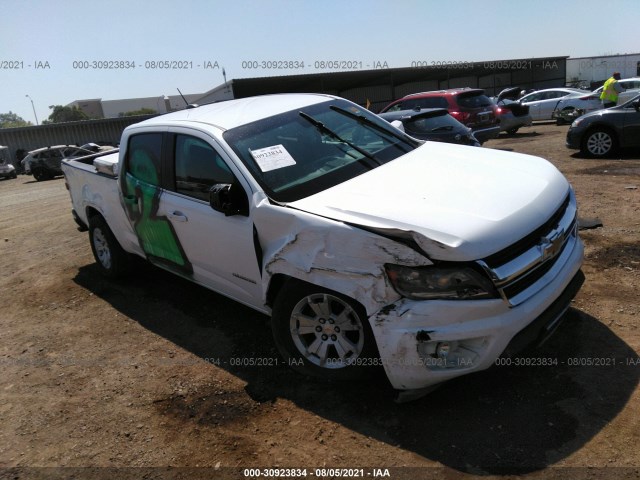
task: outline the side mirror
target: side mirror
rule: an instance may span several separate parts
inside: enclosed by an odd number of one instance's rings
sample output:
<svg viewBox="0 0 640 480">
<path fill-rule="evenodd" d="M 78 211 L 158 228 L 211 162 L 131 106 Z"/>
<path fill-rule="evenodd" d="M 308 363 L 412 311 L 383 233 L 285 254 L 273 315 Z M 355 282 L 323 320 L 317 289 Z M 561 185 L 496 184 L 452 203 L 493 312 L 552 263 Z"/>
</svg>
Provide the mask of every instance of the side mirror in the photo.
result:
<svg viewBox="0 0 640 480">
<path fill-rule="evenodd" d="M 637 100 L 632 103 L 632 104 L 636 112 L 640 112 L 640 100 Z"/>
<path fill-rule="evenodd" d="M 213 210 L 223 213 L 227 216 L 239 215 L 248 216 L 249 211 L 247 198 L 243 188 L 238 184 L 219 183 L 212 186 L 209 191 L 209 204 Z"/>
<path fill-rule="evenodd" d="M 398 120 L 393 120 L 391 123 L 392 126 L 403 132 L 405 132 L 404 126 L 402 121 Z"/>
</svg>

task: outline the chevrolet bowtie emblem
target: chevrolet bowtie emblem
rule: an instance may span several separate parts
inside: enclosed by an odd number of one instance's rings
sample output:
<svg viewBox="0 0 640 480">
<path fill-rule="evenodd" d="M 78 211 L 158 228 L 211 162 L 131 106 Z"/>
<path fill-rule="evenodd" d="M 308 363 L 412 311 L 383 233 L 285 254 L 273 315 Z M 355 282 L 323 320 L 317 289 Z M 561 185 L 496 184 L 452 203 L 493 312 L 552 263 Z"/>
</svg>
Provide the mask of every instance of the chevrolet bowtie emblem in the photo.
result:
<svg viewBox="0 0 640 480">
<path fill-rule="evenodd" d="M 542 260 L 545 261 L 556 256 L 560 251 L 563 245 L 564 235 L 563 230 L 558 232 L 554 232 L 548 236 L 542 237 L 539 246 L 542 256 Z"/>
</svg>

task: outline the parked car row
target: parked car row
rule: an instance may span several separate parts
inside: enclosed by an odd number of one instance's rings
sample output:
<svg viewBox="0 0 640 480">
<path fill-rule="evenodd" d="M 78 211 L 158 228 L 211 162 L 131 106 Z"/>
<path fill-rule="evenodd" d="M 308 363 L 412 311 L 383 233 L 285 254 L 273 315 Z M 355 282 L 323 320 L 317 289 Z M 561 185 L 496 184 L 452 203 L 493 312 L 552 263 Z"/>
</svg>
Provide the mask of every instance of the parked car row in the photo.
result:
<svg viewBox="0 0 640 480">
<path fill-rule="evenodd" d="M 570 123 L 581 115 L 603 109 L 603 104 L 600 98 L 603 88 L 601 87 L 592 92 L 587 90 L 572 88 L 552 88 L 533 92 L 523 96 L 520 100 L 522 104 L 529 106 L 533 120 L 555 120 L 559 123 L 565 122 Z M 640 78 L 623 79 L 618 82 L 625 90 L 618 96 L 618 105 L 623 105 L 640 93 Z"/>
<path fill-rule="evenodd" d="M 425 92 L 408 95 L 391 103 L 380 112 L 380 116 L 392 122 L 399 122 L 407 133 L 419 139 L 442 141 L 471 145 L 482 144 L 489 139 L 496 138 L 502 130 L 513 136 L 521 127 L 531 125 L 532 121 L 528 106 L 517 100 L 520 91 L 517 87 L 504 90 L 499 96 L 493 99 L 487 97 L 483 89 L 459 88 Z M 450 115 L 444 115 L 445 110 Z M 465 127 L 471 130 L 465 132 Z"/>
<path fill-rule="evenodd" d="M 600 97 L 602 86 L 594 91 L 572 88 L 550 88 L 526 93 L 517 87 L 504 89 L 497 97 L 489 99 L 483 89 L 461 88 L 423 92 L 407 95 L 390 103 L 379 113 L 383 118 L 402 126 L 403 130 L 419 139 L 442 141 L 474 145 L 474 139 L 481 144 L 503 131 L 513 135 L 523 126 L 530 126 L 533 121 L 556 120 L 558 124 L 571 122 L 583 115 L 604 108 Z M 640 93 L 640 78 L 630 78 L 618 81 L 625 91 L 620 94 L 618 104 L 622 105 Z M 473 141 L 458 125 L 453 124 L 449 116 L 472 130 Z M 436 109 L 446 109 L 448 116 Z"/>
<path fill-rule="evenodd" d="M 81 146 L 60 145 L 41 148 L 30 151 L 23 159 L 21 163 L 24 173 L 28 175 L 32 174 L 37 181 L 47 180 L 62 174 L 61 163 L 63 159 L 77 158 L 89 155 L 103 150 L 107 150 L 114 147 L 106 146 L 102 147 L 94 143 L 88 143 Z"/>
<path fill-rule="evenodd" d="M 447 109 L 448 113 L 461 123 L 473 130 L 474 136 L 481 144 L 490 139 L 495 138 L 499 135 L 500 131 L 498 106 L 487 97 L 482 89 L 458 88 L 436 91 L 424 92 L 408 95 L 389 104 L 379 113 L 395 112 L 427 108 L 442 108 Z"/>
</svg>

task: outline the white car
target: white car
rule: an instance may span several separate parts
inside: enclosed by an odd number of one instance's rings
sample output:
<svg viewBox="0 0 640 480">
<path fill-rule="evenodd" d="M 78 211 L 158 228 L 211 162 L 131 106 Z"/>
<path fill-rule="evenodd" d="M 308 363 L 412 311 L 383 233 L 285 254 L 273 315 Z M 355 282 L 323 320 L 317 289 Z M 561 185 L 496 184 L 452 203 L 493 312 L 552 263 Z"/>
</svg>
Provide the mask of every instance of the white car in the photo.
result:
<svg viewBox="0 0 640 480">
<path fill-rule="evenodd" d="M 10 159 L 8 147 L 4 146 L 0 146 L 0 178 L 17 178 L 17 174 L 16 170 L 14 166 L 10 161 Z"/>
<path fill-rule="evenodd" d="M 551 88 L 530 93 L 522 97 L 519 101 L 524 105 L 529 106 L 529 113 L 534 121 L 549 120 L 556 119 L 558 113 L 564 110 L 581 110 L 585 113 L 597 110 L 602 108 L 602 103 L 597 95 L 590 91 L 571 88 Z"/>
<path fill-rule="evenodd" d="M 131 253 L 271 316 L 274 341 L 286 363 L 303 373 L 329 379 L 349 379 L 383 367 L 393 387 L 402 391 L 423 389 L 455 377 L 491 367 L 501 355 L 512 355 L 525 345 L 539 343 L 554 331 L 584 279 L 580 270 L 584 250 L 577 232 L 577 210 L 574 192 L 563 175 L 546 160 L 526 155 L 413 139 L 360 106 L 338 97 L 318 94 L 283 94 L 233 100 L 179 111 L 126 127 L 119 152 L 96 158 L 65 159 L 62 164 L 76 222 L 86 230 L 99 270 L 113 278 L 127 270 Z"/>
<path fill-rule="evenodd" d="M 625 89 L 625 91 L 621 92 L 618 97 L 617 105 L 622 105 L 636 96 L 640 93 L 640 77 L 634 77 L 632 78 L 622 79 L 618 81 L 621 87 Z M 595 94 L 600 95 L 604 87 L 602 86 L 592 92 Z"/>
</svg>

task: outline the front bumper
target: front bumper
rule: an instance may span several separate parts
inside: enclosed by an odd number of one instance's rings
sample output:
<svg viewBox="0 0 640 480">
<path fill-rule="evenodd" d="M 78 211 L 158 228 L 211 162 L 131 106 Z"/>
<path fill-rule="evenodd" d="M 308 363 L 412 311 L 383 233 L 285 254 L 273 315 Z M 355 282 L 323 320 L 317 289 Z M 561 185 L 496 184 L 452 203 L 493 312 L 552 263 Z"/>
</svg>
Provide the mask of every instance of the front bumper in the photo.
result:
<svg viewBox="0 0 640 480">
<path fill-rule="evenodd" d="M 565 144 L 567 148 L 576 150 L 580 149 L 581 137 L 581 133 L 570 127 L 567 133 Z"/>
<path fill-rule="evenodd" d="M 416 301 L 403 299 L 370 317 L 370 321 L 384 368 L 392 386 L 399 390 L 413 390 L 422 389 L 470 373 L 487 369 L 503 354 L 511 354 L 530 343 L 538 343 L 551 334 L 582 284 L 583 278 L 580 268 L 583 256 L 583 244 L 578 238 L 561 270 L 537 293 L 524 302 L 511 308 L 502 299 L 480 300 L 448 300 Z M 443 346 L 450 352 L 444 361 L 441 355 Z"/>
</svg>

